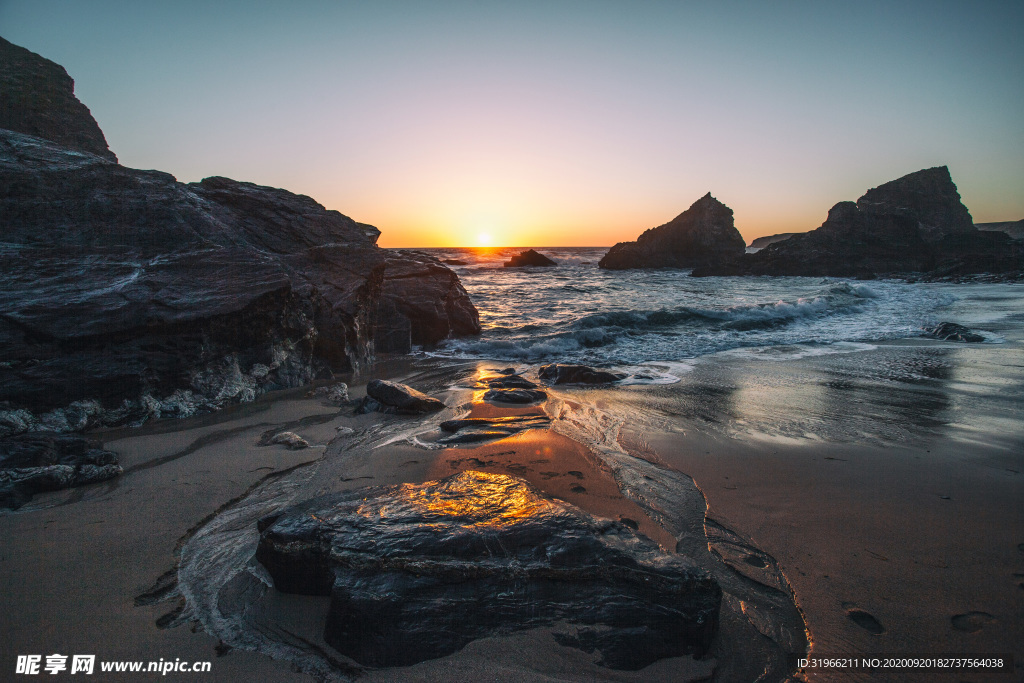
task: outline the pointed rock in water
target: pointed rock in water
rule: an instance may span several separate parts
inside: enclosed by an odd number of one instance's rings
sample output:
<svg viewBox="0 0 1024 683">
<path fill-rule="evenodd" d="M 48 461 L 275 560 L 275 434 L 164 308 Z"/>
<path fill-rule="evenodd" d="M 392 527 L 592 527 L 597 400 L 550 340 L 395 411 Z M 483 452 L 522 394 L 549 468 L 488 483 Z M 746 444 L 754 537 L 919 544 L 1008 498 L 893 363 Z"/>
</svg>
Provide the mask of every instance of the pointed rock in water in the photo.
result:
<svg viewBox="0 0 1024 683">
<path fill-rule="evenodd" d="M 444 408 L 444 403 L 406 385 L 384 380 L 375 379 L 370 381 L 366 386 L 367 395 L 392 411 L 399 414 L 422 414 L 430 412 L 435 412 Z"/>
<path fill-rule="evenodd" d="M 598 370 L 587 366 L 577 365 L 550 364 L 541 367 L 537 375 L 542 379 L 556 385 L 563 384 L 601 384 L 617 382 L 627 378 L 626 374 Z"/>
<path fill-rule="evenodd" d="M 943 166 L 917 171 L 869 190 L 856 202 L 859 211 L 876 216 L 907 216 L 917 222 L 919 235 L 926 243 L 937 243 L 948 237 L 956 235 L 972 235 L 978 232 L 968 210 L 964 205 L 947 167 Z"/>
<path fill-rule="evenodd" d="M 722 591 L 708 573 L 669 553 L 625 524 L 592 516 L 570 504 L 547 498 L 520 478 L 469 470 L 445 479 L 425 483 L 363 488 L 307 501 L 259 522 L 261 534 L 255 558 L 268 570 L 278 591 L 332 597 L 323 638 L 341 653 L 367 666 L 404 666 L 454 653 L 475 639 L 559 623 L 581 626 L 577 638 L 600 633 L 594 644 L 605 666 L 637 670 L 661 658 L 706 652 L 717 630 Z"/>
<path fill-rule="evenodd" d="M 745 241 L 734 225 L 733 211 L 708 193 L 684 212 L 668 223 L 646 231 L 633 242 L 622 242 L 615 245 L 599 262 L 599 267 L 614 270 L 640 268 L 693 268 L 728 261 L 742 256 L 745 252 Z"/>
<path fill-rule="evenodd" d="M 504 267 L 508 268 L 513 267 L 550 267 L 559 265 L 556 262 L 533 249 L 528 250 L 512 256 L 510 260 L 504 263 Z"/>
</svg>

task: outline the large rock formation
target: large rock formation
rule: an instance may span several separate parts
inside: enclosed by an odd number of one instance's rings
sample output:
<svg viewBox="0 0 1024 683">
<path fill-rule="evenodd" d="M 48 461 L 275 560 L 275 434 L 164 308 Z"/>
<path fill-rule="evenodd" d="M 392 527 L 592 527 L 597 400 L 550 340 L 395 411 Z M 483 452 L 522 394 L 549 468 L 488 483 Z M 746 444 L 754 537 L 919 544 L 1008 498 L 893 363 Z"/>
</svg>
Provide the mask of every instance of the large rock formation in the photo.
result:
<svg viewBox="0 0 1024 683">
<path fill-rule="evenodd" d="M 741 256 L 745 250 L 745 242 L 735 227 L 732 210 L 707 193 L 687 210 L 668 223 L 646 231 L 633 242 L 618 243 L 599 261 L 599 267 L 613 270 L 637 268 L 691 268 L 710 265 Z"/>
<path fill-rule="evenodd" d="M 982 272 L 1007 272 L 1021 269 L 1022 248 L 1003 233 L 981 232 L 974 227 L 970 214 L 962 202 L 947 168 L 943 166 L 918 171 L 870 190 L 856 202 L 840 202 L 833 207 L 821 227 L 770 245 L 756 253 L 695 269 L 694 275 L 733 275 L 737 274 L 860 277 L 928 272 L 937 275 L 953 275 Z"/>
<path fill-rule="evenodd" d="M 0 130 L 0 219 L 4 235 L 0 251 L 0 343 L 6 352 L 0 367 L 0 435 L 60 423 L 70 404 L 95 399 L 103 408 L 89 413 L 88 423 L 137 423 L 151 416 L 183 416 L 252 398 L 269 389 L 297 386 L 356 366 L 372 357 L 378 337 L 386 347 L 397 336 L 426 345 L 449 336 L 480 332 L 476 312 L 454 272 L 428 256 L 388 252 L 376 247 L 377 229 L 325 208 L 307 196 L 217 177 L 184 185 L 167 173 L 128 169 L 103 156 L 11 130 Z M 30 409 L 26 419 L 18 409 Z"/>
<path fill-rule="evenodd" d="M 334 649 L 362 664 L 372 666 L 403 666 L 453 653 L 474 639 L 560 623 L 599 649 L 605 666 L 635 670 L 663 657 L 705 653 L 717 629 L 722 590 L 709 574 L 677 555 L 670 555 L 623 523 L 594 517 L 563 501 L 549 499 L 520 478 L 468 471 L 437 481 L 360 489 L 308 501 L 261 521 L 257 559 L 266 567 L 280 592 L 331 596 L 324 638 Z"/>
<path fill-rule="evenodd" d="M 109 150 L 105 137 L 89 111 L 74 95 L 74 82 L 63 67 L 24 48 L 13 44 L 0 37 L 0 128 L 24 133 L 56 142 L 66 147 L 95 154 L 111 161 L 116 161 L 115 155 Z"/>
<path fill-rule="evenodd" d="M 408 353 L 413 345 L 432 346 L 449 337 L 476 334 L 480 332 L 479 314 L 466 293 L 457 275 L 435 258 L 422 252 L 407 250 L 390 250 L 385 253 L 386 274 L 377 313 L 377 329 L 374 334 L 376 350 L 380 352 Z"/>
</svg>

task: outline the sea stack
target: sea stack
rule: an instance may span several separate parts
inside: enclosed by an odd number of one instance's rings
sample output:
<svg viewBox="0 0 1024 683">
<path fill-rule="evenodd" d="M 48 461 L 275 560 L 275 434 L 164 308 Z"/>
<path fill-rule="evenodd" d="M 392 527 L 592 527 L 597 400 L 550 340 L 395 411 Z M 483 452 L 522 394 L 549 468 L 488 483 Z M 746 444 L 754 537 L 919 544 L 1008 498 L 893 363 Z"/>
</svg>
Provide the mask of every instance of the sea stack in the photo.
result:
<svg viewBox="0 0 1024 683">
<path fill-rule="evenodd" d="M 745 242 L 734 224 L 733 211 L 708 193 L 670 222 L 658 227 L 647 230 L 634 241 L 618 243 L 599 261 L 599 267 L 612 270 L 640 268 L 694 268 L 733 260 L 745 254 Z"/>
<path fill-rule="evenodd" d="M 939 276 L 1020 270 L 1022 248 L 1003 232 L 981 232 L 974 226 L 970 213 L 963 204 L 947 167 L 941 166 L 918 171 L 869 190 L 856 202 L 838 202 L 829 212 L 826 221 L 816 230 L 797 234 L 734 261 L 709 265 L 695 270 L 693 275 L 751 275 L 869 277 L 922 273 Z"/>
</svg>

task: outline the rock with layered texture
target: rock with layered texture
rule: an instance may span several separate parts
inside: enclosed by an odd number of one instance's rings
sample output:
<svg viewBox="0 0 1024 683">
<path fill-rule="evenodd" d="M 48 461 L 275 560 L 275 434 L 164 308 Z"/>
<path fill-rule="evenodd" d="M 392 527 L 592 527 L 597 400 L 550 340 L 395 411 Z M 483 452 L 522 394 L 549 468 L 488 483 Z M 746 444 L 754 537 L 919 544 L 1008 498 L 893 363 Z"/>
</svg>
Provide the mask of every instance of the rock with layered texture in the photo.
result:
<svg viewBox="0 0 1024 683">
<path fill-rule="evenodd" d="M 941 340 L 965 342 L 966 343 L 980 343 L 985 341 L 985 337 L 962 325 L 949 322 L 945 322 L 936 326 L 925 329 L 925 335 Z"/>
<path fill-rule="evenodd" d="M 667 224 L 647 230 L 634 242 L 617 243 L 599 262 L 599 267 L 612 270 L 642 268 L 693 268 L 730 260 L 742 256 L 745 251 L 745 242 L 735 226 L 732 210 L 707 193 L 684 212 Z"/>
<path fill-rule="evenodd" d="M 661 548 L 622 523 L 594 517 L 563 501 L 549 499 L 520 478 L 468 471 L 437 481 L 360 489 L 308 501 L 261 521 L 256 559 L 266 567 L 280 592 L 331 596 L 324 637 L 336 650 L 362 664 L 372 666 L 404 666 L 456 652 L 474 639 L 561 623 L 584 636 L 598 632 L 597 646 L 605 666 L 637 670 L 660 658 L 706 652 L 717 629 L 722 590 L 709 574 Z"/>
<path fill-rule="evenodd" d="M 435 258 L 422 252 L 409 250 L 389 250 L 385 255 L 385 277 L 377 310 L 377 328 L 375 332 L 375 349 L 379 352 L 408 353 L 413 345 L 431 347 L 448 338 L 479 334 L 481 330 L 478 313 L 457 275 Z"/>
<path fill-rule="evenodd" d="M 982 233 L 974 227 L 970 214 L 962 202 L 947 168 L 943 166 L 919 171 L 869 190 L 856 202 L 840 202 L 833 207 L 821 227 L 769 245 L 756 253 L 695 269 L 692 275 L 764 275 L 869 277 L 915 273 L 950 275 L 983 272 L 1005 272 L 1019 270 L 1022 264 L 1021 247 L 1002 233 Z"/>
<path fill-rule="evenodd" d="M 109 149 L 104 135 L 88 109 L 74 94 L 74 82 L 63 67 L 28 50 L 0 38 L 0 128 L 20 132 L 55 142 L 65 147 L 94 154 L 111 161 L 116 161 L 116 156 Z"/>
<path fill-rule="evenodd" d="M 95 440 L 77 436 L 38 432 L 31 434 L 0 437 L 0 508 L 4 507 L 16 509 L 27 502 L 37 493 L 73 487 L 105 480 L 118 476 L 122 471 L 115 454 L 102 448 L 102 444 Z"/>
<path fill-rule="evenodd" d="M 0 368 L 0 407 L 12 418 L 0 426 L 7 434 L 40 427 L 43 416 L 78 415 L 71 407 L 85 402 L 102 406 L 89 424 L 137 424 L 153 416 L 186 416 L 253 398 L 270 389 L 298 386 L 351 369 L 371 359 L 376 339 L 392 337 L 398 327 L 410 338 L 429 339 L 478 331 L 476 312 L 453 272 L 429 256 L 390 253 L 375 246 L 379 232 L 303 196 L 278 189 L 216 177 L 185 185 L 166 173 L 126 168 L 115 163 L 112 154 L 0 128 L 0 209 L 4 233 L 0 253 L 0 342 L 6 353 Z M 61 108 L 51 100 L 42 100 L 37 109 L 27 108 L 44 131 L 47 121 L 79 117 L 81 125 L 94 124 L 86 109 Z M 390 320 L 380 313 L 387 307 L 407 312 Z M 2 65 L 8 81 L 21 62 Z"/>
</svg>

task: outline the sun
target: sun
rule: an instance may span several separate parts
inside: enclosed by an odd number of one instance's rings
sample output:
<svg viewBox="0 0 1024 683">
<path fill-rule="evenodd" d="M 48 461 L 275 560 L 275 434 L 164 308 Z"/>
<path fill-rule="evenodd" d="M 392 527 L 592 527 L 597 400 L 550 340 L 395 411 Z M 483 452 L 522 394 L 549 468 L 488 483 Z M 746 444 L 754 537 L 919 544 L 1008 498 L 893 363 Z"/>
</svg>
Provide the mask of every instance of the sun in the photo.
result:
<svg viewBox="0 0 1024 683">
<path fill-rule="evenodd" d="M 491 246 L 492 242 L 492 238 L 490 234 L 486 232 L 480 232 L 477 236 L 477 244 L 484 247 Z"/>
</svg>

